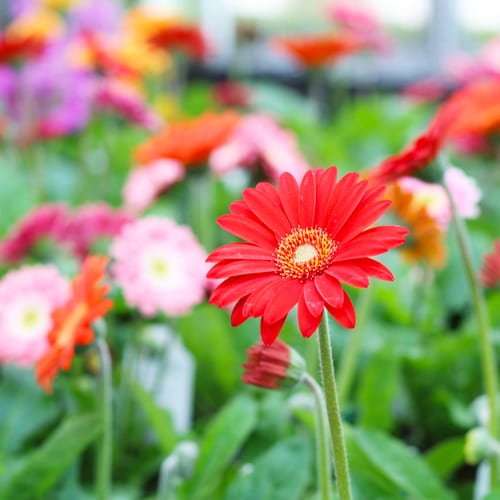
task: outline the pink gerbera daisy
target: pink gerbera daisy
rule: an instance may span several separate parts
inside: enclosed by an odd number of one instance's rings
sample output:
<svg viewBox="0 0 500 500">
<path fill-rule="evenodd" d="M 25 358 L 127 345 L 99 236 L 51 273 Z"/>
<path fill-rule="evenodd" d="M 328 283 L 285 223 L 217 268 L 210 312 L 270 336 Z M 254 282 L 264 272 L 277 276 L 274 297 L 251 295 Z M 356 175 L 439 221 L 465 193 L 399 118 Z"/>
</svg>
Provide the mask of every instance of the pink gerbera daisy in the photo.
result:
<svg viewBox="0 0 500 500">
<path fill-rule="evenodd" d="M 393 281 L 393 275 L 386 267 L 372 258 L 402 244 L 409 230 L 399 226 L 386 226 L 370 227 L 388 208 L 391 202 L 381 198 L 386 188 L 382 186 L 369 189 L 367 181 L 360 181 L 358 173 L 350 173 L 337 181 L 337 168 L 308 170 L 299 186 L 289 172 L 281 175 L 278 189 L 268 183 L 261 183 L 243 192 L 243 200 L 230 204 L 231 213 L 218 218 L 220 227 L 247 241 L 224 245 L 211 253 L 207 260 L 216 263 L 207 275 L 211 278 L 224 279 L 213 292 L 209 301 L 223 308 L 234 304 L 231 319 L 232 325 L 237 326 L 250 317 L 261 317 L 261 337 L 266 346 L 272 344 L 279 334 L 290 310 L 298 303 L 298 325 L 303 336 L 310 337 L 318 328 L 325 308 L 344 327 L 351 328 L 355 326 L 355 310 L 341 283 L 361 287 L 368 287 L 370 277 Z"/>
<path fill-rule="evenodd" d="M 203 300 L 207 284 L 205 276 L 207 268 L 205 262 L 206 254 L 189 227 L 177 225 L 174 221 L 163 217 L 149 216 L 126 226 L 114 242 L 111 250 L 112 256 L 116 259 L 113 268 L 113 274 L 118 284 L 122 287 L 125 298 L 129 305 L 136 307 L 146 316 L 151 316 L 160 311 L 172 316 L 188 313 L 192 307 Z"/>
<path fill-rule="evenodd" d="M 0 362 L 12 362 L 25 367 L 34 364 L 44 352 L 48 344 L 47 336 L 52 327 L 52 312 L 68 299 L 70 291 L 69 281 L 61 275 L 53 265 L 34 265 L 11 271 L 0 281 Z"/>
</svg>

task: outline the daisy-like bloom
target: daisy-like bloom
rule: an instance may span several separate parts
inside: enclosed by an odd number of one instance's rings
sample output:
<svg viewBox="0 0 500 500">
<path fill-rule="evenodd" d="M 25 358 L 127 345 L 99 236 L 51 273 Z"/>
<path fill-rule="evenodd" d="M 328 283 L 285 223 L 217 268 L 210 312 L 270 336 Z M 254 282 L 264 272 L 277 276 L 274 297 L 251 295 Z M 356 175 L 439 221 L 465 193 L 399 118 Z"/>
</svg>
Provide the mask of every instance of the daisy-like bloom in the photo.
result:
<svg viewBox="0 0 500 500">
<path fill-rule="evenodd" d="M 287 37 L 279 37 L 272 40 L 273 46 L 278 50 L 289 55 L 300 64 L 306 67 L 311 68 L 323 66 L 326 64 L 335 62 L 344 57 L 359 51 L 365 47 L 363 40 L 353 34 L 346 32 L 344 33 L 331 33 L 316 35 L 299 35 Z"/>
<path fill-rule="evenodd" d="M 136 88 L 122 80 L 110 78 L 106 78 L 101 80 L 97 86 L 94 97 L 96 107 L 96 111 L 108 110 L 117 113 L 132 123 L 139 125 L 151 131 L 156 131 L 163 125 L 163 121 L 160 116 L 151 109 L 146 102 L 144 97 Z"/>
<path fill-rule="evenodd" d="M 489 253 L 484 256 L 482 266 L 479 274 L 479 278 L 483 286 L 488 288 L 492 288 L 497 286 L 500 282 L 500 240 L 496 240 L 493 245 L 493 251 Z"/>
<path fill-rule="evenodd" d="M 230 204 L 230 214 L 219 217 L 218 222 L 223 229 L 247 241 L 227 244 L 213 251 L 206 260 L 216 263 L 207 274 L 209 278 L 224 279 L 215 289 L 210 298 L 211 303 L 224 307 L 234 304 L 231 317 L 232 326 L 237 326 L 250 317 L 261 317 L 261 338 L 266 345 L 272 344 L 279 334 L 290 310 L 298 303 L 298 325 L 303 337 L 310 337 L 318 327 L 325 308 L 345 328 L 355 327 L 355 310 L 341 283 L 361 287 L 368 287 L 370 277 L 393 281 L 393 275 L 387 268 L 372 258 L 402 244 L 409 230 L 399 226 L 386 226 L 370 227 L 389 207 L 391 201 L 380 199 L 386 187 L 369 188 L 367 181 L 360 181 L 358 173 L 350 173 L 337 181 L 337 167 L 326 169 L 308 170 L 299 186 L 293 176 L 287 173 L 281 175 L 278 189 L 268 183 L 261 183 L 243 192 L 243 200 Z"/>
<path fill-rule="evenodd" d="M 114 209 L 110 206 L 103 202 L 84 205 L 70 215 L 67 219 L 60 238 L 74 254 L 83 260 L 91 251 L 92 244 L 100 238 L 112 238 L 119 234 L 124 226 L 132 221 L 133 217 L 129 214 L 123 211 Z"/>
<path fill-rule="evenodd" d="M 55 266 L 49 265 L 33 265 L 8 272 L 0 282 L 0 363 L 13 363 L 23 366 L 32 366 L 46 350 L 48 344 L 47 336 L 53 325 L 52 312 L 66 302 L 69 297 L 70 289 L 68 280 L 61 275 Z"/>
<path fill-rule="evenodd" d="M 226 111 L 219 114 L 207 112 L 196 118 L 172 124 L 164 130 L 151 138 L 137 148 L 134 155 L 136 160 L 139 164 L 148 164 L 158 159 L 169 158 L 178 161 L 186 166 L 201 165 L 207 161 L 211 152 L 227 140 L 236 127 L 240 120 L 240 116 L 232 111 Z"/>
<path fill-rule="evenodd" d="M 0 244 L 0 260 L 10 264 L 18 262 L 24 258 L 36 244 L 39 241 L 44 238 L 50 238 L 60 242 L 63 229 L 66 223 L 68 216 L 68 211 L 65 205 L 61 204 L 46 204 L 34 209 L 21 219 L 6 237 Z"/>
<path fill-rule="evenodd" d="M 387 192 L 387 198 L 392 201 L 391 212 L 411 231 L 407 242 L 399 251 L 408 262 L 418 262 L 425 261 L 435 268 L 441 268 L 446 262 L 445 228 L 444 219 L 449 220 L 449 207 L 446 203 L 446 198 L 441 186 L 435 189 L 415 185 L 414 181 L 422 182 L 412 178 L 402 178 L 392 183 Z"/>
<path fill-rule="evenodd" d="M 271 389 L 291 388 L 300 383 L 306 371 L 306 365 L 304 359 L 293 349 L 281 340 L 277 339 L 272 345 L 267 346 L 260 342 L 256 344 L 247 350 L 247 361 L 243 364 L 244 372 L 242 381 L 248 384 Z"/>
<path fill-rule="evenodd" d="M 212 152 L 209 161 L 210 166 L 213 172 L 219 175 L 241 167 L 261 166 L 268 178 L 276 182 L 285 170 L 291 173 L 299 182 L 310 167 L 299 149 L 294 134 L 280 127 L 272 117 L 264 114 L 253 114 L 243 118 L 228 141 L 223 145 Z"/>
<path fill-rule="evenodd" d="M 205 252 L 188 226 L 180 226 L 170 219 L 154 216 L 146 217 L 126 226 L 113 243 L 111 253 L 115 260 L 112 270 L 116 281 L 122 288 L 127 304 L 138 308 L 143 315 L 152 316 L 160 311 L 172 316 L 187 314 L 192 307 L 201 302 L 204 298 L 207 285 L 206 274 Z"/>
<path fill-rule="evenodd" d="M 153 203 L 158 196 L 172 185 L 180 181 L 185 175 L 185 169 L 179 162 L 168 159 L 160 159 L 149 164 L 135 168 L 130 173 L 123 189 L 123 196 L 126 209 L 133 213 L 138 213 L 144 210 Z"/>
<path fill-rule="evenodd" d="M 79 275 L 74 278 L 72 282 L 70 298 L 64 305 L 54 311 L 52 317 L 54 323 L 48 335 L 49 347 L 38 361 L 36 365 L 36 375 L 38 383 L 47 392 L 51 392 L 54 379 L 60 369 L 69 371 L 74 355 L 76 345 L 86 345 L 95 340 L 91 325 L 93 321 L 105 315 L 113 306 L 113 302 L 104 296 L 110 291 L 110 286 L 104 283 L 106 266 L 109 258 L 100 256 L 90 256 L 84 262 Z"/>
</svg>

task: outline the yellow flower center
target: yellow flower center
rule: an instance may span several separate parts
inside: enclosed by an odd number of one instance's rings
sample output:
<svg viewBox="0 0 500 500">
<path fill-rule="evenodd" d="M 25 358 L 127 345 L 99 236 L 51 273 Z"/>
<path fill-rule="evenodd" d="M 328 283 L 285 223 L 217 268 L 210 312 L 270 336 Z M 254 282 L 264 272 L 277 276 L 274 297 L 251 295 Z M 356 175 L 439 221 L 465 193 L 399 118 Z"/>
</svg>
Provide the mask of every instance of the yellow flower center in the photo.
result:
<svg viewBox="0 0 500 500">
<path fill-rule="evenodd" d="M 292 230 L 289 234 L 282 238 L 275 252 L 278 272 L 282 277 L 293 278 L 303 280 L 310 279 L 321 273 L 331 264 L 338 246 L 337 242 L 330 237 L 326 230 L 317 227 L 307 228 L 301 228 L 299 227 Z"/>
</svg>

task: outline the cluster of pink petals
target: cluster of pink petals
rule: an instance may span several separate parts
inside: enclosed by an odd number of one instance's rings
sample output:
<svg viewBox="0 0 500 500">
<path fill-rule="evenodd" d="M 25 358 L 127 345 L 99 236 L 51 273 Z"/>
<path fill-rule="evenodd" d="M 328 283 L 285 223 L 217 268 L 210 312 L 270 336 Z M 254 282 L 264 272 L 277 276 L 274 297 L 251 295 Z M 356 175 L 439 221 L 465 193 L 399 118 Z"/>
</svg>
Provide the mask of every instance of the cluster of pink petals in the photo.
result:
<svg viewBox="0 0 500 500">
<path fill-rule="evenodd" d="M 495 240 L 493 250 L 491 253 L 485 255 L 481 269 L 479 274 L 479 278 L 484 287 L 491 288 L 497 286 L 500 282 L 500 240 Z"/>
<path fill-rule="evenodd" d="M 104 203 L 96 203 L 82 206 L 77 210 L 72 212 L 63 204 L 47 204 L 35 208 L 19 221 L 0 244 L 0 260 L 9 264 L 14 264 L 25 258 L 39 241 L 45 238 L 50 239 L 80 258 L 84 258 L 89 252 L 92 245 L 96 239 L 103 237 L 114 237 L 120 232 L 122 227 L 133 219 L 131 215 L 119 210 L 114 209 Z"/>
<path fill-rule="evenodd" d="M 440 184 L 428 183 L 413 177 L 403 177 L 399 179 L 399 184 L 405 191 L 414 193 L 414 203 L 425 206 L 427 213 L 436 220 L 439 225 L 445 230 L 451 221 L 452 215 L 450 203 L 445 188 Z M 450 192 L 457 210 L 459 216 L 466 219 L 472 219 L 478 217 L 480 213 L 479 205 L 482 195 L 482 193 L 476 181 L 472 178 L 468 176 L 461 170 L 455 167 L 451 167 L 446 170 L 444 178 L 444 183 Z"/>
<path fill-rule="evenodd" d="M 181 180 L 185 174 L 185 170 L 182 164 L 174 160 L 168 159 L 159 159 L 146 165 L 142 165 L 132 170 L 127 179 L 123 189 L 123 196 L 125 208 L 132 213 L 138 213 L 144 210 L 153 203 L 158 196 L 172 185 Z"/>
<path fill-rule="evenodd" d="M 428 77 L 410 84 L 403 88 L 402 95 L 407 99 L 417 103 L 433 102 L 441 98 L 445 95 L 447 89 L 444 81 L 437 77 Z"/>
<path fill-rule="evenodd" d="M 68 215 L 68 211 L 65 205 L 61 204 L 48 204 L 39 207 L 30 212 L 24 218 L 20 220 L 6 237 L 0 244 L 0 260 L 10 264 L 13 264 L 22 260 L 37 243 L 44 238 L 51 238 L 60 241 L 63 228 L 66 222 Z"/>
<path fill-rule="evenodd" d="M 11 362 L 23 366 L 32 366 L 45 351 L 48 345 L 47 336 L 52 327 L 52 313 L 56 308 L 61 306 L 68 300 L 70 293 L 69 281 L 60 274 L 56 267 L 49 265 L 33 265 L 8 272 L 0 282 L 0 363 L 7 363 Z"/>
<path fill-rule="evenodd" d="M 111 254 L 115 261 L 112 268 L 114 278 L 123 291 L 125 299 L 130 306 L 137 307 L 144 316 L 152 316 L 160 312 L 173 316 L 184 315 L 204 299 L 207 286 L 206 273 L 209 267 L 205 262 L 206 254 L 189 227 L 177 225 L 174 221 L 164 217 L 148 216 L 126 226 L 114 242 L 111 249 Z"/>
<path fill-rule="evenodd" d="M 242 167 L 251 167 L 256 165 L 262 165 L 264 172 L 270 180 L 277 182 L 282 173 L 287 171 L 299 182 L 310 167 L 298 147 L 296 139 L 292 133 L 280 127 L 272 117 L 265 114 L 253 114 L 243 118 L 227 143 L 213 151 L 209 159 L 210 168 L 216 174 L 221 175 L 232 170 Z"/>
<path fill-rule="evenodd" d="M 340 27 L 362 38 L 367 46 L 379 51 L 385 51 L 391 47 L 392 43 L 389 37 L 385 32 L 375 14 L 365 6 L 356 5 L 351 2 L 339 2 L 335 1 L 328 7 L 328 13 L 332 21 Z"/>
<path fill-rule="evenodd" d="M 151 109 L 146 102 L 143 95 L 135 88 L 128 84 L 117 79 L 105 78 L 97 84 L 95 92 L 95 104 L 100 110 L 109 110 L 122 116 L 129 121 L 145 128 L 151 131 L 158 131 L 164 124 L 160 116 Z"/>
<path fill-rule="evenodd" d="M 97 203 L 88 204 L 81 207 L 70 215 L 65 225 L 62 238 L 65 243 L 75 255 L 82 259 L 90 253 L 92 244 L 100 238 L 112 238 L 119 234 L 124 226 L 132 221 L 133 217 L 125 211 L 114 209 L 102 201 Z"/>
</svg>

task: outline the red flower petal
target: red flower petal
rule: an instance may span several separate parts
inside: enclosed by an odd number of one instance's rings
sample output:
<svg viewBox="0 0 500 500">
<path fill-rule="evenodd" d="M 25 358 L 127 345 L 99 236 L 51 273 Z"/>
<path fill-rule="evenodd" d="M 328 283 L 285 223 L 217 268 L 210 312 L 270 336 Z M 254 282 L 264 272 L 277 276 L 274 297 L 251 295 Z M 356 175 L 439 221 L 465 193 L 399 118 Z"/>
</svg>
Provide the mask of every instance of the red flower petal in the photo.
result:
<svg viewBox="0 0 500 500">
<path fill-rule="evenodd" d="M 242 216 L 231 214 L 221 216 L 217 220 L 218 224 L 227 231 L 251 243 L 257 244 L 261 246 L 266 245 L 270 248 L 274 249 L 276 245 L 276 239 L 273 233 L 263 225 L 254 222 Z"/>
<path fill-rule="evenodd" d="M 299 329 L 302 335 L 307 338 L 309 337 L 317 330 L 322 318 L 323 309 L 321 308 L 319 315 L 314 315 L 310 310 L 308 306 L 307 301 L 302 294 L 299 300 L 298 305 L 298 321 Z"/>
<path fill-rule="evenodd" d="M 317 200 L 315 218 L 315 224 L 322 226 L 326 218 L 328 201 L 333 191 L 337 181 L 337 168 L 330 168 L 326 170 L 319 171 L 322 175 L 316 177 L 317 193 Z"/>
<path fill-rule="evenodd" d="M 291 226 L 296 227 L 299 225 L 299 189 L 295 178 L 287 172 L 285 172 L 280 176 L 279 182 L 280 200 L 287 217 L 290 222 Z"/>
<path fill-rule="evenodd" d="M 269 323 L 262 319 L 260 326 L 261 332 L 261 336 L 262 340 L 265 345 L 271 345 L 275 341 L 279 334 L 281 330 L 286 319 L 286 316 L 273 323 Z"/>
<path fill-rule="evenodd" d="M 214 250 L 206 259 L 207 262 L 214 262 L 226 259 L 237 259 L 260 260 L 270 260 L 270 255 L 269 251 L 260 247 L 247 243 L 237 242 L 235 243 L 230 243 L 222 246 Z"/>
<path fill-rule="evenodd" d="M 307 306 L 311 314 L 315 316 L 321 315 L 324 308 L 324 301 L 322 297 L 317 290 L 312 280 L 306 280 L 304 284 L 302 292 L 301 297 Z"/>
<path fill-rule="evenodd" d="M 347 261 L 335 262 L 326 270 L 327 274 L 349 285 L 362 288 L 365 288 L 369 286 L 369 281 L 367 275 L 362 268 L 358 266 L 351 260 Z"/>
<path fill-rule="evenodd" d="M 231 315 L 231 325 L 234 327 L 241 325 L 249 317 L 243 313 L 244 307 L 247 296 L 240 299 L 234 306 Z"/>
<path fill-rule="evenodd" d="M 355 327 L 356 321 L 356 316 L 354 308 L 351 300 L 349 296 L 344 292 L 344 300 L 343 304 L 341 308 L 331 308 L 327 303 L 326 305 L 327 309 L 334 318 L 344 327 L 350 329 Z"/>
<path fill-rule="evenodd" d="M 324 300 L 328 304 L 333 308 L 341 307 L 344 299 L 344 292 L 342 287 L 340 283 L 337 279 L 330 276 L 326 274 L 322 274 L 314 277 L 314 283 L 317 290 L 320 295 Z"/>
<path fill-rule="evenodd" d="M 275 296 L 282 286 L 283 277 L 282 278 L 276 274 L 275 281 L 267 283 L 265 287 L 256 290 L 248 296 L 243 313 L 248 316 L 257 317 L 262 316 L 268 304 Z"/>
<path fill-rule="evenodd" d="M 313 227 L 316 204 L 316 184 L 315 177 L 312 171 L 308 170 L 304 176 L 301 183 L 299 193 L 299 203 L 301 208 L 299 212 L 299 221 L 302 227 Z"/>
<path fill-rule="evenodd" d="M 283 283 L 280 288 L 276 290 L 275 295 L 267 305 L 263 315 L 263 318 L 266 323 L 273 323 L 287 315 L 290 310 L 297 302 L 303 286 L 300 281 L 292 279 L 283 279 Z"/>
<path fill-rule="evenodd" d="M 394 281 L 394 277 L 391 271 L 387 267 L 375 260 L 367 257 L 366 258 L 356 259 L 356 264 L 365 271 L 368 276 L 387 281 Z"/>
<path fill-rule="evenodd" d="M 225 260 L 217 263 L 207 272 L 207 278 L 213 279 L 217 279 L 240 275 L 261 273 L 274 272 L 276 271 L 276 264 L 272 261 L 266 261 L 262 260 L 258 261 L 232 260 Z"/>
</svg>

